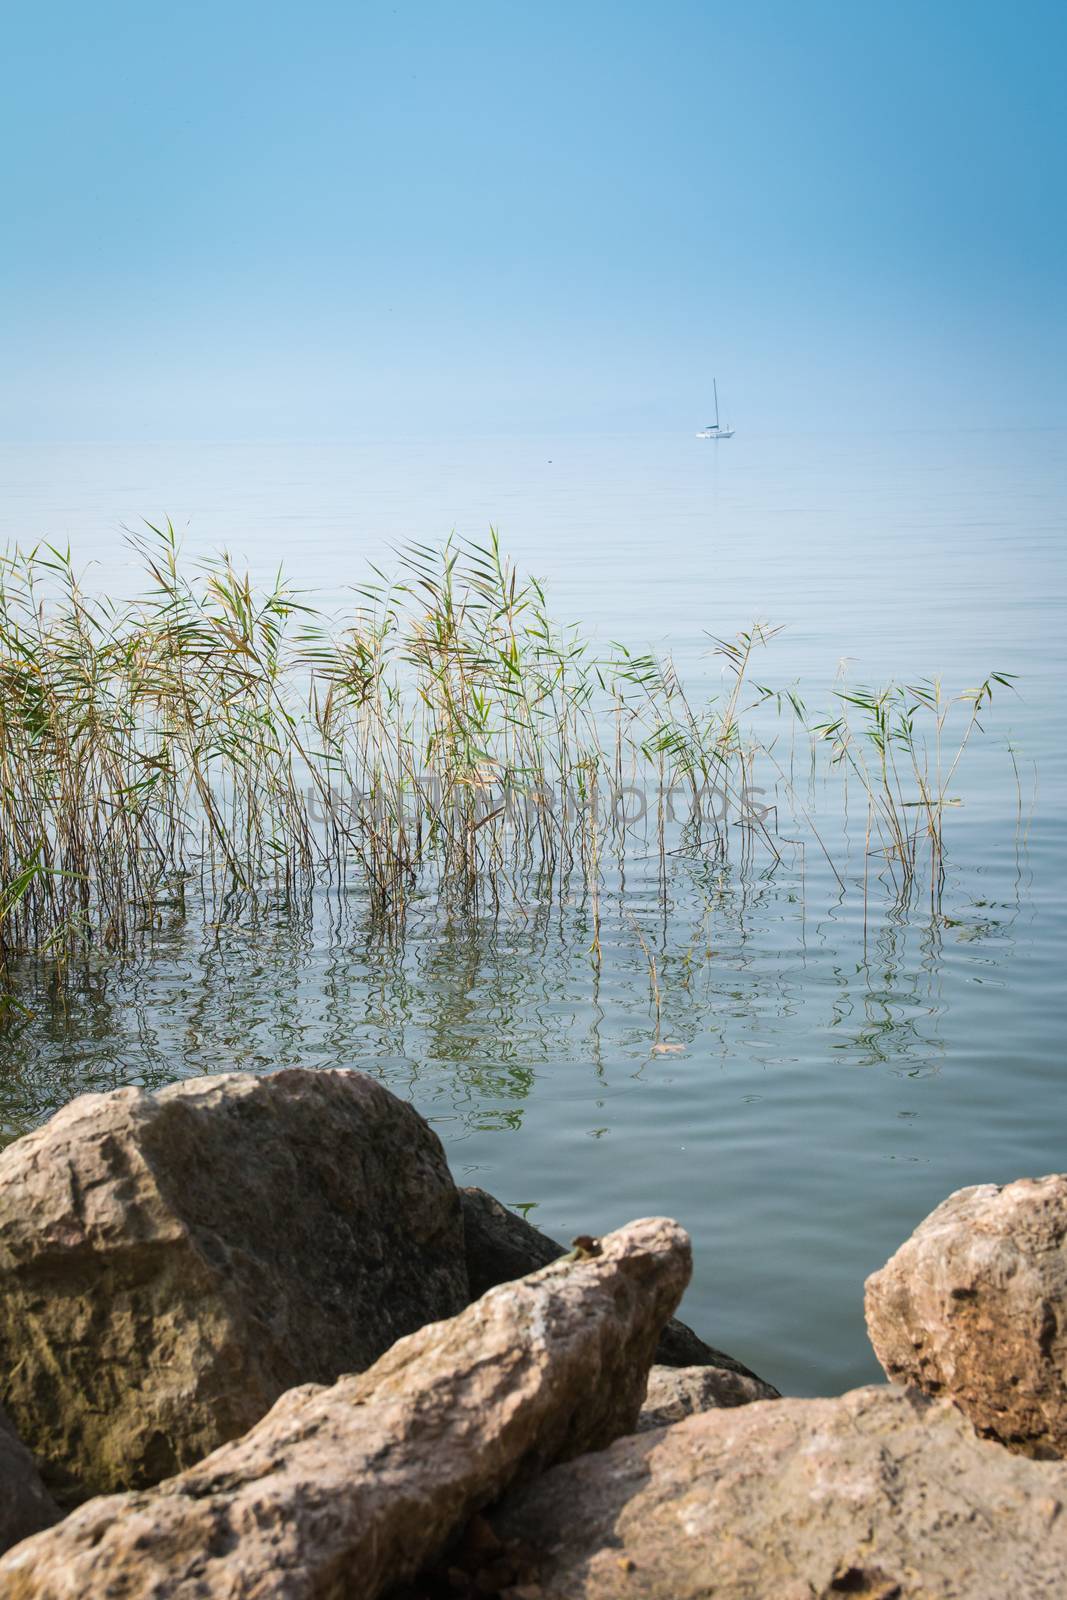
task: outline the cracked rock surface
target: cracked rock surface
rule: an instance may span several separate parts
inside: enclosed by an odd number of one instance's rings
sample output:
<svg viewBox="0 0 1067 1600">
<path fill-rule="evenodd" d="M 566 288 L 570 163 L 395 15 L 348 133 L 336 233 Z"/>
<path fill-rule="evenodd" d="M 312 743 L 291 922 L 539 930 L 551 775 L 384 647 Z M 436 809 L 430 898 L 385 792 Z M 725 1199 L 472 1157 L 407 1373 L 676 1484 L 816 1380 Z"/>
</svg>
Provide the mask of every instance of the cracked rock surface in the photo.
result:
<svg viewBox="0 0 1067 1600">
<path fill-rule="evenodd" d="M 251 1428 L 287 1388 L 366 1368 L 403 1334 L 460 1310 L 469 1298 L 459 1201 L 440 1142 L 420 1116 L 371 1078 L 354 1071 L 291 1069 L 273 1075 L 227 1074 L 175 1083 L 153 1094 L 134 1087 L 80 1097 L 0 1153 L 0 1398 L 55 1496 L 69 1504 L 89 1494 L 155 1483 Z"/>
<path fill-rule="evenodd" d="M 490 1519 L 501 1545 L 533 1550 L 538 1558 L 534 1583 L 540 1600 L 804 1600 L 850 1595 L 879 1600 L 1024 1600 L 1063 1593 L 1067 1562 L 1067 1464 L 1025 1460 L 978 1436 L 954 1405 L 888 1386 L 860 1389 L 835 1400 L 782 1399 L 696 1415 L 669 1427 L 620 1440 L 604 1452 L 562 1465 L 510 1496 Z"/>
<path fill-rule="evenodd" d="M 866 1286 L 866 1316 L 870 1340 L 888 1377 L 953 1400 L 979 1430 L 1021 1453 L 1038 1457 L 1067 1456 L 1067 1175 L 1053 1175 L 999 1186 L 985 1185 L 959 1190 L 936 1208 Z"/>
<path fill-rule="evenodd" d="M 248 1434 L 155 1490 L 101 1497 L 78 1509 L 57 1527 L 22 1543 L 0 1561 L 0 1591 L 6 1600 L 75 1600 L 108 1595 L 137 1600 L 371 1600 L 436 1559 L 471 1517 L 516 1481 L 578 1454 L 599 1450 L 635 1425 L 656 1341 L 688 1282 L 691 1266 L 689 1237 L 675 1222 L 647 1218 L 607 1235 L 591 1255 L 556 1262 L 530 1277 L 495 1288 L 451 1320 L 428 1325 L 396 1344 L 369 1370 L 326 1387 L 304 1386 L 286 1394 Z"/>
</svg>

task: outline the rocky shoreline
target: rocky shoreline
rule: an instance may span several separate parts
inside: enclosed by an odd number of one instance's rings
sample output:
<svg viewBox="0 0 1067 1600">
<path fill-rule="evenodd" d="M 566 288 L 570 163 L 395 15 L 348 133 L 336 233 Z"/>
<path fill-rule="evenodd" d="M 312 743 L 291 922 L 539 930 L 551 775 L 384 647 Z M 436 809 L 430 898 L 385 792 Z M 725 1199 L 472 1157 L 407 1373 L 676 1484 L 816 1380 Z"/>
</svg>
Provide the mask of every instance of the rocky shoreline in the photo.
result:
<svg viewBox="0 0 1067 1600">
<path fill-rule="evenodd" d="M 0 1533 L 2 1600 L 188 1600 L 491 1597 L 519 1600 L 877 1597 L 1008 1597 L 1061 1592 L 1067 1579 L 1067 1177 L 961 1190 L 938 1208 L 866 1287 L 870 1338 L 892 1383 L 825 1400 L 790 1400 L 673 1317 L 691 1271 L 689 1236 L 669 1218 L 644 1219 L 564 1249 L 481 1190 L 456 1187 L 437 1136 L 410 1106 L 358 1071 L 287 1070 L 267 1077 L 235 1074 L 82 1097 L 0 1154 Z"/>
</svg>

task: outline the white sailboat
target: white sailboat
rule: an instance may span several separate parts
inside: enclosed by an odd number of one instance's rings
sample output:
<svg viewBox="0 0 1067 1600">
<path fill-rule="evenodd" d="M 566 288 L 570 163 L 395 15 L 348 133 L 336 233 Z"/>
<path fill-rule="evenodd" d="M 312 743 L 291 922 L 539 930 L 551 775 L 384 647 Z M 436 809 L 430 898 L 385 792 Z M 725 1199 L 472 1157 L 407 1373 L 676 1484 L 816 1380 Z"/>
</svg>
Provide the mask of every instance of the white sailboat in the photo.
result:
<svg viewBox="0 0 1067 1600">
<path fill-rule="evenodd" d="M 715 404 L 715 422 L 706 426 L 703 430 L 697 432 L 696 437 L 702 440 L 710 440 L 727 439 L 733 437 L 735 430 L 728 424 L 720 423 L 716 381 L 713 378 L 713 388 Z"/>
</svg>

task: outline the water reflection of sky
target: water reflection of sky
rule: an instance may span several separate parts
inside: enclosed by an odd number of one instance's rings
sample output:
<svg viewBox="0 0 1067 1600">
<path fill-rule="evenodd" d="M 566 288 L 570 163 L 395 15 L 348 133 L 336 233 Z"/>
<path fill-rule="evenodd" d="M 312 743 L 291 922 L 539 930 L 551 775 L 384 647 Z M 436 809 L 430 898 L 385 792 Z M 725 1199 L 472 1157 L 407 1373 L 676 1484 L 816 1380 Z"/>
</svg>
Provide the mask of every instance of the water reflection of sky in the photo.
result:
<svg viewBox="0 0 1067 1600">
<path fill-rule="evenodd" d="M 1021 698 L 1000 700 L 959 775 L 965 805 L 949 819 L 949 881 L 935 914 L 921 891 L 902 906 L 877 883 L 862 895 L 864 814 L 826 786 L 802 790 L 846 884 L 843 891 L 816 844 L 782 798 L 781 833 L 805 839 L 773 866 L 766 852 L 671 859 L 663 898 L 655 850 L 633 848 L 622 889 L 610 873 L 600 901 L 601 965 L 592 962 L 593 906 L 576 888 L 561 907 L 528 896 L 520 913 L 470 918 L 417 902 L 400 943 L 369 932 L 360 895 L 317 900 L 286 919 L 161 935 L 150 959 L 77 971 L 63 996 L 41 978 L 19 975 L 35 1018 L 0 1041 L 0 1125 L 10 1138 L 80 1091 L 236 1068 L 362 1064 L 432 1117 L 461 1180 L 482 1183 L 562 1239 L 662 1210 L 693 1231 L 697 1267 L 685 1314 L 706 1335 L 791 1391 L 827 1391 L 877 1375 L 862 1329 L 862 1281 L 942 1197 L 960 1185 L 1062 1169 L 1065 1125 L 1062 1085 L 1063 827 L 1063 455 L 1060 435 L 742 439 L 725 456 L 693 455 L 688 441 L 496 441 L 403 454 L 371 446 L 322 448 L 79 447 L 0 460 L 9 492 L 0 519 L 3 532 L 86 541 L 109 585 L 123 582 L 119 521 L 164 508 L 189 525 L 192 553 L 228 543 L 269 570 L 282 555 L 299 580 L 341 603 L 365 556 L 392 540 L 501 525 L 506 544 L 548 581 L 557 609 L 633 646 L 669 646 L 690 681 L 718 687 L 705 633 L 728 633 L 759 616 L 789 625 L 758 673 L 779 686 L 798 678 L 809 704 L 824 709 L 840 655 L 855 682 L 941 671 L 958 688 L 991 668 L 1021 672 Z M 1012 738 L 1022 776 L 1022 817 L 1006 740 Z"/>
<path fill-rule="evenodd" d="M 601 965 L 591 961 L 592 919 L 587 896 L 494 918 L 441 914 L 430 901 L 416 907 L 402 940 L 369 933 L 359 899 L 315 899 L 302 916 L 161 938 L 151 960 L 79 971 L 62 1000 L 44 985 L 21 989 L 36 1017 L 7 1038 L 0 1101 L 7 1136 L 24 1129 L 78 1092 L 229 1069 L 268 1070 L 287 1064 L 362 1065 L 421 1107 L 447 1142 L 456 1175 L 484 1184 L 562 1236 L 660 1209 L 682 1217 L 699 1244 L 690 1317 L 793 1388 L 871 1375 L 857 1319 L 861 1278 L 936 1199 L 960 1183 L 1060 1165 L 1059 1090 L 1039 1016 L 1049 997 L 1034 903 L 1020 894 L 1030 869 L 999 847 L 980 872 L 953 874 L 940 917 L 881 898 L 868 904 L 842 892 L 824 863 L 746 875 L 725 864 L 675 863 L 662 898 L 656 868 L 628 870 L 625 894 L 610 882 L 600 900 Z M 775 1282 L 797 1298 L 788 1308 L 790 1348 L 783 1352 L 770 1308 Z"/>
</svg>

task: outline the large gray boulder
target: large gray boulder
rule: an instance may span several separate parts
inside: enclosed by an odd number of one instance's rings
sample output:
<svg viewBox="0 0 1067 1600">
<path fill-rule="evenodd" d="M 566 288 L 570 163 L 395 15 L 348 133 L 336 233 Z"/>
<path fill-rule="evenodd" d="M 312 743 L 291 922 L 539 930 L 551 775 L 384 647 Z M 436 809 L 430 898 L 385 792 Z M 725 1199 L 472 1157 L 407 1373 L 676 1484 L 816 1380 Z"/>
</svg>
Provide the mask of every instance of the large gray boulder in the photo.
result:
<svg viewBox="0 0 1067 1600">
<path fill-rule="evenodd" d="M 1024 1460 L 977 1436 L 956 1407 L 901 1390 L 874 1387 L 829 1400 L 780 1400 L 699 1414 L 663 1429 L 620 1440 L 602 1453 L 554 1468 L 537 1482 L 513 1492 L 490 1520 L 501 1547 L 493 1560 L 500 1569 L 513 1551 L 521 1590 L 552 1600 L 828 1600 L 847 1594 L 877 1600 L 1026 1600 L 1063 1593 L 1067 1562 L 1067 1465 Z"/>
<path fill-rule="evenodd" d="M 871 1342 L 889 1378 L 953 1399 L 981 1432 L 1022 1453 L 1044 1458 L 1067 1455 L 1067 1176 L 1055 1175 L 998 1186 L 986 1185 L 959 1190 L 937 1208 L 866 1285 L 866 1316 Z"/>
<path fill-rule="evenodd" d="M 546 1235 L 478 1186 L 460 1189 L 464 1223 L 467 1266 L 472 1297 L 477 1297 L 491 1287 L 534 1271 L 565 1254 L 566 1247 Z M 760 1385 L 763 1381 L 737 1360 L 705 1343 L 693 1330 L 673 1317 L 666 1325 L 656 1348 L 656 1364 L 675 1367 L 708 1366 L 735 1373 Z"/>
<path fill-rule="evenodd" d="M 44 1487 L 33 1459 L 18 1437 L 4 1413 L 0 1410 L 0 1551 L 40 1530 L 50 1526 L 59 1519 L 59 1510 Z"/>
<path fill-rule="evenodd" d="M 158 1482 L 250 1428 L 287 1388 L 366 1368 L 403 1334 L 462 1309 L 469 1297 L 459 1202 L 439 1140 L 413 1109 L 358 1072 L 292 1069 L 266 1077 L 234 1073 L 173 1084 L 153 1095 L 133 1087 L 79 1098 L 0 1154 L 0 1397 L 59 1500 Z"/>
<path fill-rule="evenodd" d="M 451 1321 L 433 1324 L 402 1340 L 363 1375 L 346 1377 L 329 1388 L 306 1386 L 284 1396 L 250 1434 L 152 1491 L 105 1497 L 81 1507 L 56 1528 L 23 1543 L 0 1561 L 0 1591 L 7 1600 L 74 1600 L 110 1595 L 142 1600 L 371 1600 L 436 1557 L 469 1517 L 519 1478 L 582 1452 L 599 1450 L 635 1423 L 659 1329 L 682 1295 L 690 1273 L 689 1239 L 673 1221 L 637 1221 L 600 1241 L 589 1254 L 557 1262 L 531 1277 L 494 1289 Z"/>
</svg>

